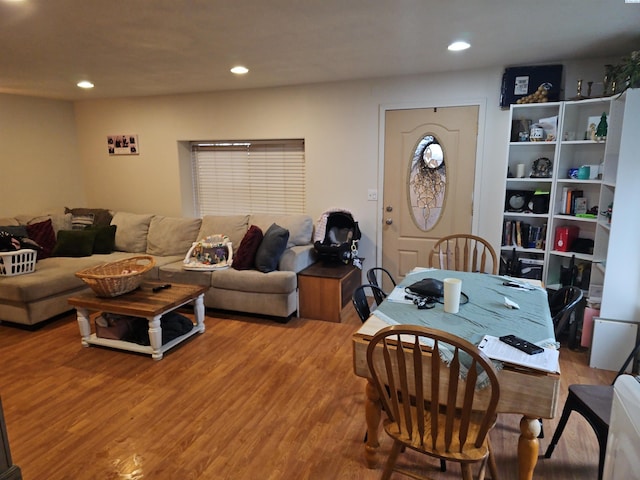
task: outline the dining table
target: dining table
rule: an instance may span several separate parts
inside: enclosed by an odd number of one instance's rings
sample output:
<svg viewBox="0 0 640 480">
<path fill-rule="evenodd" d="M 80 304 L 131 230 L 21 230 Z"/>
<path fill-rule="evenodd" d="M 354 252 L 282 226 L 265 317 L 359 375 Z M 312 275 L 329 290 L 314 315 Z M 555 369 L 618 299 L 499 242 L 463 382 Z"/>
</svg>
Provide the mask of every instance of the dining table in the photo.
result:
<svg viewBox="0 0 640 480">
<path fill-rule="evenodd" d="M 548 302 L 547 293 L 540 282 L 482 273 L 453 271 L 427 268 L 415 268 L 401 281 L 354 334 L 352 339 L 354 371 L 356 375 L 367 379 L 365 390 L 365 415 L 367 427 L 367 439 L 364 446 L 367 465 L 371 468 L 376 468 L 379 445 L 379 426 L 382 413 L 380 399 L 371 378 L 366 358 L 370 340 L 376 332 L 390 325 L 406 324 L 423 326 L 448 332 L 477 345 L 482 343 L 486 335 L 496 337 L 514 335 L 536 345 L 550 349 L 558 349 Z M 498 414 L 521 414 L 519 437 L 517 443 L 518 480 L 532 480 L 539 449 L 540 419 L 554 419 L 558 403 L 560 379 L 559 367 L 543 370 L 533 366 L 493 360 L 500 383 L 500 397 L 497 409 Z M 409 285 L 427 277 L 442 281 L 446 278 L 462 279 L 462 294 L 458 313 L 445 313 L 442 298 L 436 298 L 419 309 Z"/>
</svg>

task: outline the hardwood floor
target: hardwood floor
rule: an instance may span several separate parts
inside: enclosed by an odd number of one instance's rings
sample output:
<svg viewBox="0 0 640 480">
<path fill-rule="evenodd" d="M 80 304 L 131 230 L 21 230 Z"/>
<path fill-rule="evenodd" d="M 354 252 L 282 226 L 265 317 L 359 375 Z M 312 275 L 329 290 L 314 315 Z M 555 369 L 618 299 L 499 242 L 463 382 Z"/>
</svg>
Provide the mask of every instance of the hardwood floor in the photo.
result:
<svg viewBox="0 0 640 480">
<path fill-rule="evenodd" d="M 0 324 L 0 389 L 13 459 L 27 480 L 55 480 L 320 479 L 380 479 L 381 469 L 367 469 L 364 462 L 364 380 L 355 376 L 352 370 L 351 336 L 360 324 L 350 304 L 342 324 L 293 318 L 287 325 L 264 319 L 207 312 L 206 332 L 168 352 L 160 362 L 149 357 L 97 347 L 82 348 L 75 315 L 69 314 L 33 332 Z M 587 422 L 573 414 L 552 459 L 540 458 L 534 477 L 547 480 L 582 480 L 597 477 L 598 444 Z M 516 479 L 516 450 L 519 416 L 502 414 L 491 436 L 502 480 Z M 609 383 L 615 372 L 590 369 L 586 352 L 561 349 L 562 396 L 557 413 L 559 417 L 568 383 Z M 450 464 L 446 473 L 437 472 L 438 462 L 425 463 L 425 458 L 409 452 L 400 456 L 400 463 L 419 463 L 436 479 L 460 479 L 459 467 Z M 546 438 L 541 440 L 541 457 L 557 424 L 557 419 L 544 421 Z M 386 457 L 391 445 L 387 437 L 381 433 L 382 454 Z"/>
</svg>

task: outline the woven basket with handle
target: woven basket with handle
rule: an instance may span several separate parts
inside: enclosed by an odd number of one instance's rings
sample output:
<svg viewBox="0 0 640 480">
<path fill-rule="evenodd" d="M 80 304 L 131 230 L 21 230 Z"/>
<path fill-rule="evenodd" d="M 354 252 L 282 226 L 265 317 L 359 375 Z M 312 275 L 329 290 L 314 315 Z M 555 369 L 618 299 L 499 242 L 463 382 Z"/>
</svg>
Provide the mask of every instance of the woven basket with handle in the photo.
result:
<svg viewBox="0 0 640 480">
<path fill-rule="evenodd" d="M 143 255 L 133 257 L 92 267 L 76 272 L 76 276 L 80 278 L 91 287 L 98 297 L 113 297 L 127 293 L 139 287 L 143 279 L 143 274 L 150 270 L 156 264 L 153 256 Z"/>
</svg>

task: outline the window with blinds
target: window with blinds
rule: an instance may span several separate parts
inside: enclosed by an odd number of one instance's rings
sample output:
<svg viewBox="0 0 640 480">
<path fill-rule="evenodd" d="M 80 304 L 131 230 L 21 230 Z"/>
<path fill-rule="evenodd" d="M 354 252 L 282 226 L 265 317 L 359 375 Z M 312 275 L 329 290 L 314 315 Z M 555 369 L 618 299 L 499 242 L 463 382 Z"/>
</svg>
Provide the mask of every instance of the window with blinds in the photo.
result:
<svg viewBox="0 0 640 480">
<path fill-rule="evenodd" d="M 304 139 L 289 140 L 229 141 L 195 142 L 191 143 L 193 185 L 195 210 L 198 216 L 211 215 L 252 214 L 258 213 L 291 214 L 306 212 Z"/>
</svg>

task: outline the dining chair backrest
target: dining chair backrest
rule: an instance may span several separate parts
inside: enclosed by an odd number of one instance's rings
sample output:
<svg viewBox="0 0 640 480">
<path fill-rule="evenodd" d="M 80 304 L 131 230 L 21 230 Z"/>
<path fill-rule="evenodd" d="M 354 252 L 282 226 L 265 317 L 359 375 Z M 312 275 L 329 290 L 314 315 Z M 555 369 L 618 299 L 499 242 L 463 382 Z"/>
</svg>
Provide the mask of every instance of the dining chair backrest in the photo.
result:
<svg viewBox="0 0 640 480">
<path fill-rule="evenodd" d="M 373 308 L 380 304 L 376 300 L 376 295 L 383 299 L 387 296 L 384 291 L 375 285 L 371 284 L 364 284 L 357 287 L 352 294 L 352 302 L 357 313 L 363 323 L 368 319 Z M 367 291 L 371 291 L 371 297 L 367 295 Z"/>
<path fill-rule="evenodd" d="M 388 296 L 388 290 L 384 290 L 384 279 L 386 278 L 392 284 L 392 288 L 396 286 L 396 282 L 395 280 L 389 271 L 382 267 L 371 267 L 367 272 L 367 279 L 368 283 L 379 287 L 385 292 L 385 296 Z M 377 290 L 374 290 L 373 294 L 377 304 L 379 305 L 384 298 Z M 382 274 L 382 279 L 380 283 L 378 283 L 377 273 L 379 272 Z"/>
<path fill-rule="evenodd" d="M 448 270 L 498 274 L 498 258 L 494 249 L 486 240 L 481 237 L 469 234 L 454 234 L 442 238 L 437 241 L 431 251 L 428 258 L 428 266 Z"/>
<path fill-rule="evenodd" d="M 488 456 L 488 434 L 496 420 L 496 410 L 500 394 L 500 387 L 496 370 L 492 363 L 477 347 L 463 339 L 446 332 L 420 326 L 408 325 L 397 325 L 384 328 L 373 337 L 367 348 L 367 362 L 373 383 L 381 399 L 384 410 L 389 418 L 385 423 L 385 430 L 395 441 L 437 458 L 465 463 L 471 461 L 481 461 Z"/>
<path fill-rule="evenodd" d="M 549 306 L 551 311 L 555 336 L 557 340 L 560 335 L 569 323 L 571 315 L 574 311 L 583 297 L 583 292 L 579 287 L 573 286 L 566 286 L 561 288 L 549 297 Z"/>
</svg>

